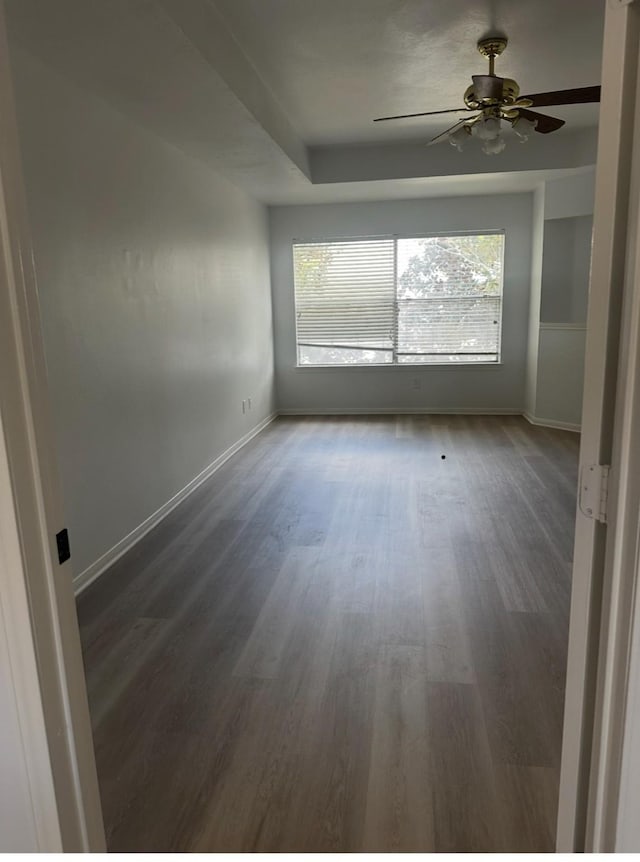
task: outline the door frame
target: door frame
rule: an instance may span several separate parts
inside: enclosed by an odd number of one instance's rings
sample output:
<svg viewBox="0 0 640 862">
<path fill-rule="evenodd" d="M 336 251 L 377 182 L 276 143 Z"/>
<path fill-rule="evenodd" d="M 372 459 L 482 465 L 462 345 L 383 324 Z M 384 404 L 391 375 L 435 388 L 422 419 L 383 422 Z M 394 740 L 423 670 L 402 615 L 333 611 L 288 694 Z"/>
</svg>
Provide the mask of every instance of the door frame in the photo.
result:
<svg viewBox="0 0 640 862">
<path fill-rule="evenodd" d="M 0 369 L 1 451 L 7 451 L 7 476 L 0 486 L 3 568 L 0 581 L 3 619 L 6 627 L 15 698 L 27 762 L 32 803 L 42 850 L 104 851 L 105 841 L 70 563 L 58 564 L 56 534 L 65 527 L 57 464 L 57 455 L 50 407 L 36 283 L 22 174 L 8 47 L 4 2 L 0 0 Z"/>
<path fill-rule="evenodd" d="M 619 850 L 620 817 L 627 802 L 624 798 L 623 773 L 628 773 L 629 759 L 625 754 L 626 739 L 633 731 L 634 717 L 629 710 L 634 696 L 638 670 L 635 654 L 638 634 L 638 554 L 640 550 L 640 452 L 637 445 L 640 433 L 640 152 L 640 5 L 636 3 L 629 11 L 629 27 L 627 31 L 627 48 L 635 57 L 635 94 L 630 92 L 627 106 L 632 124 L 629 195 L 622 303 L 622 319 L 614 428 L 612 471 L 613 478 L 611 506 L 613 518 L 607 539 L 604 579 L 604 596 L 597 679 L 594 740 L 591 764 L 590 805 L 587 814 L 587 842 L 596 851 Z M 634 824 L 627 822 L 624 832 L 632 836 Z"/>
<path fill-rule="evenodd" d="M 616 784 L 619 780 L 618 746 L 620 730 L 617 716 L 625 696 L 624 679 L 615 669 L 628 665 L 623 659 L 627 610 L 621 600 L 630 591 L 635 569 L 628 564 L 631 543 L 635 546 L 638 519 L 628 472 L 631 462 L 629 419 L 634 373 L 632 315 L 638 287 L 629 276 L 635 250 L 637 213 L 634 208 L 640 189 L 637 165 L 631 169 L 640 111 L 635 100 L 640 42 L 640 10 L 635 0 L 607 0 L 603 44 L 602 95 L 599 130 L 583 403 L 580 472 L 589 465 L 611 465 L 607 524 L 591 519 L 577 508 L 556 850 L 563 852 L 613 850 L 615 843 Z"/>
</svg>

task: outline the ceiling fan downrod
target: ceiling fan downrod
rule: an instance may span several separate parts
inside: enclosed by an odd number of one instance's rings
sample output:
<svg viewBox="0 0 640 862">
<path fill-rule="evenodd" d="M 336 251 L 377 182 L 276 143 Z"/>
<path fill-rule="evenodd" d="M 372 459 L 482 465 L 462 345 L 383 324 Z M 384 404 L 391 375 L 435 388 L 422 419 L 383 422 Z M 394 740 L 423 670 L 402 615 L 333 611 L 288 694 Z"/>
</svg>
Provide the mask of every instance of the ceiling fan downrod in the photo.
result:
<svg viewBox="0 0 640 862">
<path fill-rule="evenodd" d="M 489 76 L 495 76 L 495 59 L 503 53 L 508 44 L 508 38 L 500 36 L 495 36 L 479 40 L 477 44 L 478 51 L 489 60 Z"/>
</svg>

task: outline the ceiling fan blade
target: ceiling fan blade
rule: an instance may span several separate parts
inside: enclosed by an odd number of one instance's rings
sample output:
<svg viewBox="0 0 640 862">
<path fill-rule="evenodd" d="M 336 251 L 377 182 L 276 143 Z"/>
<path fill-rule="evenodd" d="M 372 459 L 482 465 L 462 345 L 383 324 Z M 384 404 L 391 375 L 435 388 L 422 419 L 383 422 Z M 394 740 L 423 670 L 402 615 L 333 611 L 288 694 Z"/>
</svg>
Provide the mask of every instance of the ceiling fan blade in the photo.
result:
<svg viewBox="0 0 640 862">
<path fill-rule="evenodd" d="M 543 107 L 600 102 L 601 86 L 590 87 L 576 88 L 522 96 L 519 98 L 531 100 L 532 107 Z"/>
<path fill-rule="evenodd" d="M 374 119 L 373 122 L 377 122 L 410 118 L 444 114 L 449 113 L 470 112 L 471 109 L 464 107 L 460 108 L 450 109 L 402 115 L 383 117 Z"/>
<path fill-rule="evenodd" d="M 464 118 L 459 120 L 450 127 L 427 142 L 427 146 L 430 146 L 438 142 L 446 136 L 469 121 L 469 118 Z"/>
<path fill-rule="evenodd" d="M 519 115 L 531 121 L 536 123 L 535 131 L 543 134 L 547 134 L 557 130 L 565 124 L 564 120 L 535 112 L 524 108 L 518 109 Z"/>
</svg>

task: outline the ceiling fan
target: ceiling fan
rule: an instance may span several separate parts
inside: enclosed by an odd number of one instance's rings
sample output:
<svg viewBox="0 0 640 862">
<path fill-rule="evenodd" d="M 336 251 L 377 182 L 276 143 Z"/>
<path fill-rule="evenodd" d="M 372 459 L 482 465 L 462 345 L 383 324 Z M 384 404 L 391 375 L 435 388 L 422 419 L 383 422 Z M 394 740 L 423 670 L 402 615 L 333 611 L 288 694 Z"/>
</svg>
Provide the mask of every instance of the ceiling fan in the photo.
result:
<svg viewBox="0 0 640 862">
<path fill-rule="evenodd" d="M 500 130 L 503 123 L 509 124 L 522 141 L 527 140 L 531 131 L 546 134 L 557 130 L 565 124 L 565 120 L 530 110 L 531 108 L 600 102 L 600 86 L 577 88 L 520 96 L 520 87 L 514 79 L 498 77 L 495 73 L 495 61 L 506 49 L 509 40 L 503 36 L 492 36 L 481 40 L 477 43 L 478 51 L 489 60 L 489 72 L 485 75 L 472 75 L 472 82 L 464 94 L 464 107 L 377 118 L 373 122 L 379 122 L 451 113 L 466 114 L 453 125 L 430 140 L 429 145 L 448 139 L 460 151 L 469 136 L 473 135 L 483 141 L 483 150 L 488 154 L 500 153 L 506 145 Z"/>
</svg>

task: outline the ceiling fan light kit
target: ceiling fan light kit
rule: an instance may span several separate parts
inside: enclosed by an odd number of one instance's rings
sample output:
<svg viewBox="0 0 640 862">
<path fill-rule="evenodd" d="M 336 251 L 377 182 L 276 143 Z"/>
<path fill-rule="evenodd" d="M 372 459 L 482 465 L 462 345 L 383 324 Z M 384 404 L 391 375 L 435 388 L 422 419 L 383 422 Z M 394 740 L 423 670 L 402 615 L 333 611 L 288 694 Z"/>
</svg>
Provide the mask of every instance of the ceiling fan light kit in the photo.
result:
<svg viewBox="0 0 640 862">
<path fill-rule="evenodd" d="M 492 155 L 502 152 L 505 148 L 506 142 L 502 133 L 502 121 L 499 116 L 492 113 L 488 113 L 479 118 L 470 128 L 472 136 L 482 141 L 482 149 L 485 154 Z"/>
<path fill-rule="evenodd" d="M 462 152 L 465 148 L 465 146 L 471 134 L 471 128 L 466 125 L 462 125 L 455 131 L 448 135 L 448 142 L 460 152 Z"/>
<path fill-rule="evenodd" d="M 520 143 L 524 143 L 529 140 L 530 136 L 536 129 L 536 121 L 533 121 L 523 116 L 518 116 L 513 120 L 512 128 Z"/>
<path fill-rule="evenodd" d="M 478 50 L 489 62 L 489 74 L 472 76 L 472 83 L 463 94 L 464 107 L 404 115 L 377 118 L 374 122 L 404 119 L 448 113 L 473 113 L 473 116 L 460 118 L 450 127 L 430 140 L 428 146 L 446 140 L 461 152 L 471 136 L 482 142 L 482 149 L 485 154 L 492 155 L 502 152 L 506 146 L 504 130 L 512 130 L 520 143 L 528 142 L 533 132 L 547 134 L 557 130 L 565 124 L 564 120 L 530 110 L 531 107 L 593 103 L 600 101 L 600 86 L 595 86 L 542 93 L 521 97 L 519 84 L 514 79 L 498 77 L 495 73 L 495 60 L 506 50 L 508 39 L 501 35 L 481 39 L 477 44 Z"/>
<path fill-rule="evenodd" d="M 501 121 L 499 117 L 490 114 L 484 116 L 471 126 L 472 135 L 483 141 L 489 141 L 496 140 L 501 134 Z"/>
<path fill-rule="evenodd" d="M 506 145 L 505 139 L 501 134 L 493 138 L 483 141 L 482 150 L 486 155 L 497 155 L 505 149 Z"/>
</svg>

